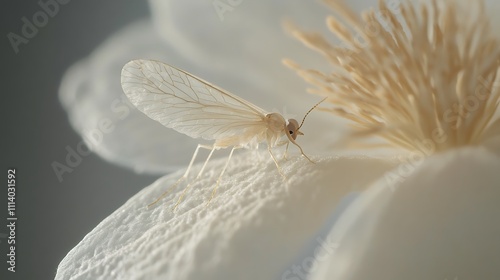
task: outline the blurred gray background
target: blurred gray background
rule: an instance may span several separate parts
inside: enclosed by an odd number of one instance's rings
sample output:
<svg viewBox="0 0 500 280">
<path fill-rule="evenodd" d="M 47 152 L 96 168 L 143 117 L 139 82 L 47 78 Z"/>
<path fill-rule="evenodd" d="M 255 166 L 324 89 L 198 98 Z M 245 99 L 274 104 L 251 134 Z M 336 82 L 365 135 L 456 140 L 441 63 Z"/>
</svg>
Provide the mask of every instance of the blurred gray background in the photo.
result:
<svg viewBox="0 0 500 280">
<path fill-rule="evenodd" d="M 108 37 L 128 24 L 149 14 L 147 2 L 134 0 L 74 0 L 65 5 L 61 5 L 58 13 L 25 44 L 19 45 L 19 53 L 15 53 L 6 34 L 11 32 L 21 35 L 22 17 L 30 18 L 41 9 L 37 1 L 4 1 L 1 10 L 2 48 L 1 56 L 2 120 L 1 136 L 3 184 L 0 188 L 0 252 L 1 256 L 0 279 L 53 279 L 59 262 L 77 243 L 101 221 L 142 188 L 155 180 L 153 176 L 141 176 L 106 162 L 93 154 L 84 158 L 82 163 L 70 174 L 65 174 L 63 183 L 59 182 L 51 166 L 52 161 L 64 162 L 67 153 L 65 146 L 75 147 L 82 140 L 69 124 L 67 116 L 59 102 L 57 94 L 62 75 L 67 68 L 78 60 L 85 57 Z M 17 169 L 17 189 L 16 202 L 17 206 L 16 273 L 8 273 L 6 261 L 8 245 L 3 234 L 7 233 L 6 223 L 7 207 L 7 170 L 10 166 Z"/>
</svg>

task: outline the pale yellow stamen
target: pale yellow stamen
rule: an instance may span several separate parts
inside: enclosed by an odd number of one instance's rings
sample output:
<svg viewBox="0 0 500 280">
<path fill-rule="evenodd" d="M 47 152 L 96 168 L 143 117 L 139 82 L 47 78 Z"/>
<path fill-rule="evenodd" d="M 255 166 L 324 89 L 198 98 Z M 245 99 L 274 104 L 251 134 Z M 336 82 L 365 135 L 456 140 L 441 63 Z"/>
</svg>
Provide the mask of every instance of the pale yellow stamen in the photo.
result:
<svg viewBox="0 0 500 280">
<path fill-rule="evenodd" d="M 431 0 L 415 4 L 404 2 L 396 9 L 379 0 L 378 9 L 367 10 L 359 16 L 339 0 L 324 0 L 340 17 L 328 17 L 326 22 L 329 29 L 343 43 L 336 46 L 331 44 L 321 35 L 302 31 L 288 23 L 287 28 L 294 36 L 310 47 L 324 55 L 333 66 L 331 74 L 303 68 L 288 59 L 284 62 L 314 87 L 310 92 L 326 97 L 331 106 L 326 110 L 352 121 L 356 136 L 379 136 L 385 139 L 389 145 L 396 146 L 409 150 L 422 150 L 422 143 L 431 142 L 436 151 L 467 145 L 480 145 L 500 135 L 500 120 L 497 113 L 500 102 L 500 42 L 493 34 L 483 1 L 443 1 Z"/>
</svg>

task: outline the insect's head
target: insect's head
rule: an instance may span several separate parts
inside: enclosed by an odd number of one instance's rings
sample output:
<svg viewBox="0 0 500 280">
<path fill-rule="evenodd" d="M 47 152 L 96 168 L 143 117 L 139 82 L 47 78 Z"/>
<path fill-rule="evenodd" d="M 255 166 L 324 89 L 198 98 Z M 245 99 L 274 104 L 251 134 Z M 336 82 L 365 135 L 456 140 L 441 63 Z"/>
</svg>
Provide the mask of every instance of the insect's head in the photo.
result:
<svg viewBox="0 0 500 280">
<path fill-rule="evenodd" d="M 286 134 L 287 132 L 294 141 L 296 139 L 298 135 L 304 135 L 299 129 L 300 127 L 298 121 L 294 119 L 287 119 Z"/>
<path fill-rule="evenodd" d="M 305 115 L 300 125 L 298 124 L 297 120 L 293 119 L 288 119 L 287 122 L 286 131 L 289 135 L 294 141 L 296 139 L 298 135 L 304 135 L 300 130 L 300 129 L 304 123 L 305 120 L 309 113 L 313 110 L 320 104 L 327 99 L 325 98 L 324 98 L 310 109 Z"/>
</svg>

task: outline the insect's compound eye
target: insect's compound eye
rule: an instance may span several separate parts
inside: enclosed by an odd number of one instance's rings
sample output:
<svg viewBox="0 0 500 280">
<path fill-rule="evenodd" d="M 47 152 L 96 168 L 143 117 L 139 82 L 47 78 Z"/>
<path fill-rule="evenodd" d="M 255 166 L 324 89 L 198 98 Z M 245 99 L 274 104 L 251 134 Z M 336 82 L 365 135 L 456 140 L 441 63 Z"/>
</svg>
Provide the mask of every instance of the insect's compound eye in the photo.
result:
<svg viewBox="0 0 500 280">
<path fill-rule="evenodd" d="M 293 131 L 290 130 L 289 133 L 291 135 L 293 135 Z"/>
</svg>

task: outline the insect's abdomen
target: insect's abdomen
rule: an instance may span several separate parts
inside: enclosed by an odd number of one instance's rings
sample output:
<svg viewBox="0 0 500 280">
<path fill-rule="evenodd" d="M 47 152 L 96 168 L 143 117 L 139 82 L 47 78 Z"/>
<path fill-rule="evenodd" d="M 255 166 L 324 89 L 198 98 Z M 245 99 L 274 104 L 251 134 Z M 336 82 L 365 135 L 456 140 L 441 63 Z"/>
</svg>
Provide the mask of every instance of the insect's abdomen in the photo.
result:
<svg viewBox="0 0 500 280">
<path fill-rule="evenodd" d="M 255 126 L 250 126 L 246 129 L 240 134 L 216 140 L 215 146 L 219 148 L 235 147 L 239 147 L 251 149 L 254 149 L 258 147 L 258 144 L 266 140 L 267 127 L 263 125 L 253 125 Z"/>
</svg>

